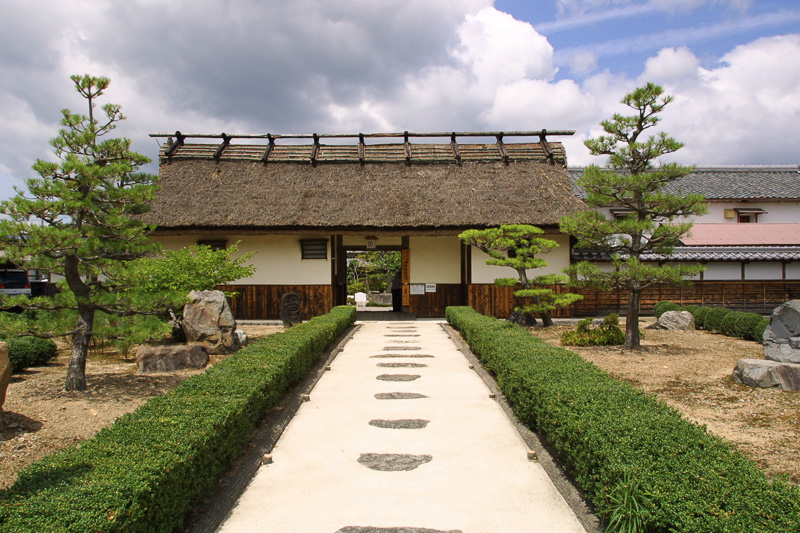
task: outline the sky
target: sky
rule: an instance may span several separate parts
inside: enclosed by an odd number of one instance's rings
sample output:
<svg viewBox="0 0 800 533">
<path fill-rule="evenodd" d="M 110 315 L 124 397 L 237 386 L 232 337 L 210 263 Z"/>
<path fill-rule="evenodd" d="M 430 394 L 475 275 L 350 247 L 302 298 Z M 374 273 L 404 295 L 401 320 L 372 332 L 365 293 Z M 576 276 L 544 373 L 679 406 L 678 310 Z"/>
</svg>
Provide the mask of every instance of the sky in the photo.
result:
<svg viewBox="0 0 800 533">
<path fill-rule="evenodd" d="M 570 167 L 604 163 L 585 148 L 583 140 L 601 135 L 600 121 L 632 111 L 619 103 L 625 94 L 648 82 L 659 83 L 675 100 L 664 109 L 659 127 L 686 145 L 666 160 L 698 166 L 800 164 L 800 2 L 794 0 L 99 0 L 0 0 L 0 199 L 8 198 L 34 174 L 30 166 L 38 159 L 54 159 L 49 141 L 58 134 L 61 109 L 87 113 L 68 76 L 87 73 L 111 78 L 111 84 L 99 103 L 120 104 L 127 118 L 114 133 L 133 140 L 133 149 L 156 161 L 160 142 L 147 134 L 173 132 L 244 134 L 552 130 L 576 130 L 564 141 Z M 156 174 L 155 162 L 144 169 Z"/>
</svg>

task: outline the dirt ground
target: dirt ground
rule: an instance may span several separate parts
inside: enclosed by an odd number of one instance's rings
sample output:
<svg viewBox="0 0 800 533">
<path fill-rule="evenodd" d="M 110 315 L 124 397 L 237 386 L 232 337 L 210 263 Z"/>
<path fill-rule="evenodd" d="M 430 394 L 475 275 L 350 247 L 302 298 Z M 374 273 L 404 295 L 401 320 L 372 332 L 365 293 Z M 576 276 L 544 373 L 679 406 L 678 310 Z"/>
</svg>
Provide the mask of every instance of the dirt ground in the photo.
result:
<svg viewBox="0 0 800 533">
<path fill-rule="evenodd" d="M 62 350 L 58 358 L 47 366 L 32 368 L 12 376 L 3 408 L 4 427 L 0 427 L 0 490 L 12 485 L 18 471 L 46 454 L 91 437 L 101 428 L 111 424 L 117 417 L 132 411 L 152 397 L 165 394 L 185 379 L 203 370 L 191 370 L 159 374 L 137 374 L 134 357 L 125 360 L 116 353 L 91 353 L 87 365 L 88 390 L 84 392 L 68 392 L 64 390 L 68 353 Z M 252 341 L 284 329 L 280 326 L 245 326 L 245 330 Z M 211 364 L 220 359 L 212 356 Z"/>
<path fill-rule="evenodd" d="M 737 361 L 742 358 L 763 359 L 763 350 L 760 344 L 701 331 L 661 331 L 644 329 L 643 349 L 637 352 L 625 351 L 618 347 L 568 347 L 617 378 L 625 380 L 649 393 L 654 394 L 695 422 L 705 425 L 710 431 L 735 443 L 741 451 L 753 460 L 771 476 L 783 476 L 800 485 L 800 394 L 776 389 L 758 389 L 733 382 L 731 375 Z M 560 346 L 560 333 L 575 326 L 558 325 L 551 328 L 533 328 L 533 334 L 554 345 Z M 641 321 L 642 329 L 653 322 L 652 318 Z"/>
<path fill-rule="evenodd" d="M 732 441 L 771 476 L 783 475 L 800 485 L 800 394 L 771 389 L 755 389 L 732 382 L 731 373 L 738 358 L 763 358 L 761 346 L 756 343 L 703 332 L 669 332 L 646 330 L 642 352 L 626 352 L 617 347 L 570 348 L 613 375 L 658 396 L 692 420 L 705 425 L 713 432 Z M 10 486 L 20 469 L 48 453 L 88 438 L 122 414 L 132 411 L 151 397 L 163 394 L 198 371 L 143 375 L 137 374 L 135 362 L 112 354 L 91 354 L 87 369 L 89 390 L 81 393 L 64 391 L 66 355 L 62 355 L 47 367 L 34 368 L 13 376 L 4 407 L 5 428 L 0 429 L 0 489 Z M 559 334 L 570 326 L 559 325 L 549 329 L 533 328 L 534 334 L 556 345 L 560 345 Z M 284 329 L 271 326 L 246 326 L 247 333 L 253 340 Z M 643 321 L 642 328 L 650 323 L 651 319 Z"/>
</svg>

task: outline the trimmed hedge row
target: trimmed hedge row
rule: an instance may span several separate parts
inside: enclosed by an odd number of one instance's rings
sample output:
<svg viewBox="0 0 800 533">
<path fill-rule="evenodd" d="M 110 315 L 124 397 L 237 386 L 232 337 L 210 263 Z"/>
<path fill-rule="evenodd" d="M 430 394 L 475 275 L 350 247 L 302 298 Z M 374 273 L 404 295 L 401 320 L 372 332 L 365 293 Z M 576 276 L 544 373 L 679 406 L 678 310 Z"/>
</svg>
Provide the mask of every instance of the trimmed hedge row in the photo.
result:
<svg viewBox="0 0 800 533">
<path fill-rule="evenodd" d="M 770 482 L 757 466 L 737 452 L 732 445 L 683 418 L 679 412 L 625 382 L 619 381 L 567 349 L 550 346 L 516 325 L 479 314 L 469 307 L 449 307 L 446 312 L 448 321 L 457 328 L 487 369 L 495 373 L 498 383 L 521 421 L 544 436 L 554 448 L 603 518 L 625 513 L 613 503 L 628 480 L 636 479 L 643 511 L 638 513 L 647 531 L 692 533 L 735 532 L 800 532 L 800 489 L 781 482 Z"/>
<path fill-rule="evenodd" d="M 695 320 L 695 328 L 702 329 L 730 336 L 763 343 L 763 333 L 771 320 L 756 313 L 748 313 L 736 311 L 721 307 L 706 307 L 691 305 L 683 307 L 668 301 L 661 301 L 654 306 L 654 312 L 657 317 L 661 316 L 664 312 L 674 310 L 691 312 Z"/>
<path fill-rule="evenodd" d="M 0 493 L 0 530 L 20 532 L 63 531 L 169 532 L 180 526 L 194 501 L 211 491 L 218 476 L 241 452 L 261 415 L 276 403 L 287 388 L 305 376 L 327 347 L 356 320 L 355 307 L 336 307 L 328 314 L 252 344 L 203 373 L 183 382 L 169 394 L 152 399 L 134 412 L 124 416 L 86 442 L 60 451 L 26 468 L 8 491 Z"/>
<path fill-rule="evenodd" d="M 17 337 L 6 339 L 0 339 L 8 344 L 8 356 L 14 372 L 19 372 L 29 367 L 45 365 L 57 356 L 57 346 L 51 339 L 32 337 Z"/>
</svg>

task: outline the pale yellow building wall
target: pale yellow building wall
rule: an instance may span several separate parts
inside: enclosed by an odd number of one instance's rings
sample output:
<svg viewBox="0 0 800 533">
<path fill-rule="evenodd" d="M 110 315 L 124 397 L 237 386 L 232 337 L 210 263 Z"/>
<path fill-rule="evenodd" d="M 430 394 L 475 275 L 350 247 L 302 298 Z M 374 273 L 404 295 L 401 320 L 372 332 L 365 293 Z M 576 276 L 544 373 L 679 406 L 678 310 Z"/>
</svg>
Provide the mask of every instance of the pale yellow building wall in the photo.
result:
<svg viewBox="0 0 800 533">
<path fill-rule="evenodd" d="M 461 242 L 456 236 L 412 236 L 409 241 L 410 255 L 410 277 L 411 283 L 431 283 L 456 284 L 461 283 Z"/>
<path fill-rule="evenodd" d="M 327 259 L 302 260 L 300 240 L 304 238 L 321 238 L 317 237 L 291 236 L 243 235 L 231 235 L 224 238 L 230 244 L 241 241 L 238 246 L 241 253 L 254 251 L 248 263 L 255 267 L 255 274 L 251 277 L 241 279 L 234 282 L 240 284 L 296 285 L 331 285 L 330 241 L 327 236 L 328 248 Z M 175 250 L 195 244 L 200 237 L 196 235 L 186 236 L 166 236 L 158 238 L 164 249 Z"/>
<path fill-rule="evenodd" d="M 547 266 L 537 269 L 528 270 L 528 276 L 532 277 L 550 274 L 562 274 L 562 270 L 570 265 L 569 242 L 569 236 L 564 234 L 547 234 L 542 237 L 558 242 L 558 247 L 540 257 L 547 262 Z M 490 259 L 488 255 L 473 246 L 471 256 L 472 283 L 477 284 L 494 283 L 495 278 L 517 278 L 516 272 L 509 267 L 493 266 L 486 264 L 486 260 Z"/>
<path fill-rule="evenodd" d="M 367 241 L 366 237 L 362 235 L 344 235 L 342 239 L 342 244 L 345 246 L 364 246 L 365 251 Z M 378 238 L 375 241 L 376 245 L 381 246 L 388 246 L 386 245 L 399 246 L 402 244 L 402 236 L 383 236 L 377 235 Z"/>
</svg>

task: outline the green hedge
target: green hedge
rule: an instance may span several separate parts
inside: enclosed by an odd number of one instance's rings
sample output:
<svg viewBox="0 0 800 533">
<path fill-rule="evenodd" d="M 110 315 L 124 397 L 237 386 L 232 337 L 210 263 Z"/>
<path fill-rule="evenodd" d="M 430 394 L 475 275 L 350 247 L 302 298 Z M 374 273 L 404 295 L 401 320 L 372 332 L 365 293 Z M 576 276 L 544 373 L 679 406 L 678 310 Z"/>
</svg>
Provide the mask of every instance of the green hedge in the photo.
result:
<svg viewBox="0 0 800 533">
<path fill-rule="evenodd" d="M 8 355 L 14 372 L 19 372 L 29 367 L 45 365 L 57 356 L 57 345 L 50 339 L 31 337 L 15 337 L 17 338 L 1 339 L 8 344 Z"/>
<path fill-rule="evenodd" d="M 241 452 L 260 416 L 276 403 L 288 387 L 304 377 L 326 348 L 355 321 L 356 312 L 354 307 L 337 307 L 326 315 L 254 343 L 201 374 L 183 382 L 169 394 L 152 399 L 134 412 L 124 416 L 86 442 L 60 451 L 24 469 L 16 482 L 8 491 L 0 492 L 0 530 L 20 532 L 60 531 L 71 532 L 101 531 L 106 532 L 170 532 L 181 526 L 185 515 L 194 502 L 211 491 L 218 476 Z"/>
<path fill-rule="evenodd" d="M 676 308 L 679 310 L 691 312 L 695 320 L 695 326 L 699 329 L 703 329 L 730 336 L 763 343 L 763 333 L 771 320 L 756 313 L 746 313 L 718 307 L 713 308 L 695 305 L 690 305 Z M 663 301 L 656 304 L 655 308 L 664 309 L 676 305 L 668 301 Z"/>
<path fill-rule="evenodd" d="M 644 510 L 640 515 L 648 531 L 692 533 L 735 532 L 800 532 L 800 490 L 784 483 L 768 481 L 764 473 L 735 450 L 732 445 L 683 418 L 679 412 L 628 384 L 617 380 L 572 352 L 546 344 L 516 325 L 481 315 L 467 307 L 449 307 L 446 312 L 448 321 L 459 330 L 484 365 L 496 375 L 498 383 L 521 421 L 541 434 L 554 449 L 603 517 L 607 518 L 621 511 L 613 506 L 627 480 L 637 479 Z"/>
</svg>

